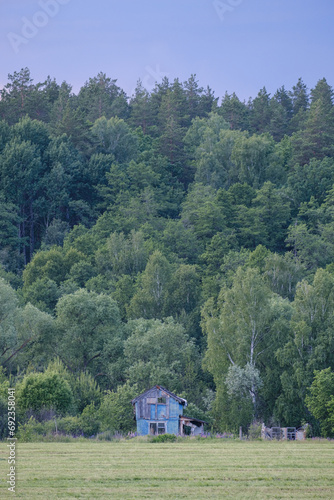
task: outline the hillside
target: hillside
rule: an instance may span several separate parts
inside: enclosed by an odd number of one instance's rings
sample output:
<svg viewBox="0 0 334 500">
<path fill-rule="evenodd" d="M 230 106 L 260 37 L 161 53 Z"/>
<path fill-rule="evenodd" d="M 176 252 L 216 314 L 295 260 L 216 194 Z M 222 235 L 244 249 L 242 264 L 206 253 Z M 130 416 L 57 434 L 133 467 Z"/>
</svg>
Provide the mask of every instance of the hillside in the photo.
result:
<svg viewBox="0 0 334 500">
<path fill-rule="evenodd" d="M 264 88 L 246 103 L 233 94 L 216 97 L 212 89 L 201 87 L 193 74 L 186 82 L 164 80 L 149 93 L 139 81 L 131 98 L 113 80 L 102 73 L 88 80 L 76 96 L 68 82 L 59 83 L 51 78 L 35 84 L 27 67 L 11 75 L 0 93 L 0 357 L 0 409 L 6 409 L 7 386 L 16 385 L 22 425 L 33 415 L 37 421 L 46 422 L 55 413 L 87 435 L 103 430 L 127 432 L 133 429 L 130 399 L 153 384 L 160 384 L 190 401 L 192 414 L 205 420 L 217 431 L 233 431 L 256 420 L 296 427 L 309 421 L 315 435 L 334 436 L 334 121 L 333 90 L 324 78 L 309 92 L 301 78 L 290 91 L 282 87 L 271 97 Z M 6 436 L 5 421 L 0 422 L 0 435 Z"/>
</svg>

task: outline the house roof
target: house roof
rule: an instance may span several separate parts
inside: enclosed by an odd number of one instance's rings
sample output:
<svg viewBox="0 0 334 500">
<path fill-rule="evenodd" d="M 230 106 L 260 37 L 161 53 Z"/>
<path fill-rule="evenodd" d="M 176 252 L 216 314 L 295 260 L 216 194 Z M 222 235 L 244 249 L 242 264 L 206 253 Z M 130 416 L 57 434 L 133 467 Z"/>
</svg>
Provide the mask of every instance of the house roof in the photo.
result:
<svg viewBox="0 0 334 500">
<path fill-rule="evenodd" d="M 143 393 L 139 395 L 130 402 L 133 404 L 134 404 L 141 399 L 148 393 L 154 389 L 156 388 L 162 391 L 168 395 L 173 398 L 181 404 L 187 406 L 187 401 L 183 398 L 180 397 L 161 386 L 160 385 L 156 385 L 147 390 Z"/>
<path fill-rule="evenodd" d="M 208 422 L 195 418 L 189 417 L 183 415 L 179 417 L 181 418 L 179 419 L 189 421 L 196 422 L 204 424 L 207 424 Z"/>
</svg>

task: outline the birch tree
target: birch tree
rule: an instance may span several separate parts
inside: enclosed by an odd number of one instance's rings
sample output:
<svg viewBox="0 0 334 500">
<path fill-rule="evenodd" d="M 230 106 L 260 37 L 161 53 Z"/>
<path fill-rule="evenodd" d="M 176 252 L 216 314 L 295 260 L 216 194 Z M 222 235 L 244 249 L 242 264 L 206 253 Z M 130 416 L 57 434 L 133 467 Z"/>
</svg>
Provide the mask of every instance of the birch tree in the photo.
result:
<svg viewBox="0 0 334 500">
<path fill-rule="evenodd" d="M 212 300 L 207 302 L 203 310 L 203 320 L 202 325 L 206 331 L 208 348 L 206 354 L 204 364 L 214 377 L 217 389 L 218 401 L 224 398 L 233 397 L 232 381 L 236 373 L 240 376 L 245 375 L 245 379 L 240 386 L 247 387 L 252 404 L 254 417 L 257 411 L 258 393 L 266 375 L 266 369 L 275 369 L 275 359 L 273 354 L 280 344 L 285 342 L 291 313 L 289 302 L 272 292 L 257 269 L 240 267 L 236 272 L 231 288 L 222 288 L 216 308 Z M 270 405 L 268 400 L 265 404 Z"/>
</svg>

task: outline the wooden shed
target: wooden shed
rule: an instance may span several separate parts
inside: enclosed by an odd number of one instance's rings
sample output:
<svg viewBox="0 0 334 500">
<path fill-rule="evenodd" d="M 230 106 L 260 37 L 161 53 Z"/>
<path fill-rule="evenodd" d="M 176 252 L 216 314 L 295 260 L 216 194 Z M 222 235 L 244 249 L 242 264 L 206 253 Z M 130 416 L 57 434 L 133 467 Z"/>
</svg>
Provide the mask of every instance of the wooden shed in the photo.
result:
<svg viewBox="0 0 334 500">
<path fill-rule="evenodd" d="M 188 434 L 195 435 L 200 434 L 203 430 L 205 421 L 183 416 L 183 411 L 187 404 L 186 400 L 169 391 L 160 385 L 156 385 L 138 396 L 131 401 L 133 405 L 137 424 L 137 431 L 139 435 L 156 435 L 168 433 L 178 435 L 184 435 Z"/>
</svg>

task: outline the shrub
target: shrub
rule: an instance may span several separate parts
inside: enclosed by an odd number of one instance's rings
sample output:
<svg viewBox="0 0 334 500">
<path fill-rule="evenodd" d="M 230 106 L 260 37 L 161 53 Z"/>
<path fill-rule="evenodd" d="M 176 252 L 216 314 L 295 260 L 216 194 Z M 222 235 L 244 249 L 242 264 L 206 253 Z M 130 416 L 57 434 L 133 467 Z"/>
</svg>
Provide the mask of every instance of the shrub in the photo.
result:
<svg viewBox="0 0 334 500">
<path fill-rule="evenodd" d="M 18 385 L 17 394 L 18 404 L 22 410 L 28 410 L 39 411 L 43 409 L 54 409 L 57 413 L 62 414 L 66 413 L 72 405 L 73 397 L 71 389 L 67 381 L 62 378 L 58 373 L 52 372 L 47 372 L 43 373 L 32 373 L 25 376 L 22 382 Z"/>
<path fill-rule="evenodd" d="M 248 436 L 250 440 L 260 439 L 261 437 L 262 423 L 256 421 L 251 424 L 250 425 L 248 431 Z"/>
<path fill-rule="evenodd" d="M 83 434 L 82 425 L 82 423 L 80 417 L 74 416 L 68 416 L 61 419 L 57 420 L 57 431 L 60 433 L 73 436 L 78 436 Z"/>
<path fill-rule="evenodd" d="M 22 424 L 18 426 L 17 436 L 20 441 L 28 442 L 37 440 L 38 436 L 44 436 L 53 432 L 55 432 L 55 421 L 53 420 L 46 421 L 42 423 L 37 421 L 34 417 L 30 417 L 29 421 L 22 425 Z"/>
<path fill-rule="evenodd" d="M 177 440 L 177 436 L 173 434 L 163 434 L 156 436 L 152 437 L 150 441 L 153 443 L 159 443 L 170 442 L 174 442 Z"/>
<path fill-rule="evenodd" d="M 5 439 L 3 438 L 7 437 L 8 431 L 8 413 L 7 415 L 8 409 L 8 404 L 6 400 L 0 396 L 0 440 Z"/>
<path fill-rule="evenodd" d="M 113 433 L 110 431 L 106 431 L 96 435 L 97 440 L 102 441 L 119 441 L 123 439 L 123 435 L 119 433 Z"/>
<path fill-rule="evenodd" d="M 99 416 L 101 423 L 101 430 L 105 431 L 109 430 L 115 432 L 127 433 L 135 430 L 135 424 L 133 410 L 132 406 L 129 402 L 138 394 L 138 390 L 136 386 L 131 387 L 128 382 L 122 386 L 118 387 L 116 392 L 107 391 L 101 403 L 99 412 Z"/>
<path fill-rule="evenodd" d="M 100 422 L 98 418 L 97 412 L 94 404 L 90 404 L 85 407 L 80 417 L 80 421 L 83 434 L 88 437 L 89 437 L 98 433 L 100 429 Z"/>
</svg>

